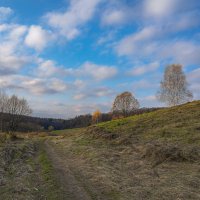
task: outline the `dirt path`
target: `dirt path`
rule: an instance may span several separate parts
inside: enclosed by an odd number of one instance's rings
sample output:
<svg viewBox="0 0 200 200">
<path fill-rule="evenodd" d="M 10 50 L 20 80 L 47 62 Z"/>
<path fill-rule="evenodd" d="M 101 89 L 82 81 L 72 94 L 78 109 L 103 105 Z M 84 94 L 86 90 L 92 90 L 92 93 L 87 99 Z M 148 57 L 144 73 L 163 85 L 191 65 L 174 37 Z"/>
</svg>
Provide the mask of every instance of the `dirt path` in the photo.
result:
<svg viewBox="0 0 200 200">
<path fill-rule="evenodd" d="M 84 188 L 80 182 L 81 181 L 78 181 L 73 173 L 70 169 L 68 163 L 68 161 L 63 156 L 58 153 L 50 143 L 47 139 L 44 144 L 45 144 L 45 150 L 55 170 L 56 176 L 60 182 L 61 188 L 62 186 L 63 195 L 63 199 L 68 200 L 90 200 L 92 199 L 88 193 Z"/>
</svg>

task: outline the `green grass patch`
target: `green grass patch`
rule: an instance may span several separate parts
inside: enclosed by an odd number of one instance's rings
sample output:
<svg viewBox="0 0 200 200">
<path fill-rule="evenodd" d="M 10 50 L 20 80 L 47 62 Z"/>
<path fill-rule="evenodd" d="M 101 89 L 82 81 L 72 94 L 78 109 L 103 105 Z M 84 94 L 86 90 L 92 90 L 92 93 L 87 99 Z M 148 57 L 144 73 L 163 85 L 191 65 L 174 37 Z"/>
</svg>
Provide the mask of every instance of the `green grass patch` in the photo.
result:
<svg viewBox="0 0 200 200">
<path fill-rule="evenodd" d="M 38 159 L 41 169 L 41 172 L 42 178 L 44 181 L 44 185 L 43 190 L 45 190 L 46 198 L 50 200 L 61 199 L 62 199 L 62 191 L 60 188 L 54 172 L 54 169 L 52 165 L 50 160 L 48 158 L 45 151 L 43 150 L 41 150 Z"/>
<path fill-rule="evenodd" d="M 177 142 L 177 141 L 185 143 L 193 143 L 200 144 L 200 101 L 196 101 L 182 105 L 151 112 L 126 118 L 98 124 L 95 126 L 100 129 L 99 132 L 105 132 L 109 134 L 117 133 L 121 138 L 126 137 L 131 138 L 131 136 L 137 135 L 139 138 L 149 140 L 155 139 L 158 140 Z"/>
<path fill-rule="evenodd" d="M 84 128 L 73 128 L 75 129 L 71 129 L 59 130 L 53 131 L 49 134 L 52 135 L 50 134 L 60 136 L 65 136 L 77 133 L 79 133 L 83 132 Z"/>
<path fill-rule="evenodd" d="M 51 181 L 53 174 L 53 165 L 52 167 L 51 163 L 48 158 L 44 150 L 42 150 L 39 156 L 39 161 L 41 165 L 42 173 L 44 177 L 45 181 Z"/>
</svg>

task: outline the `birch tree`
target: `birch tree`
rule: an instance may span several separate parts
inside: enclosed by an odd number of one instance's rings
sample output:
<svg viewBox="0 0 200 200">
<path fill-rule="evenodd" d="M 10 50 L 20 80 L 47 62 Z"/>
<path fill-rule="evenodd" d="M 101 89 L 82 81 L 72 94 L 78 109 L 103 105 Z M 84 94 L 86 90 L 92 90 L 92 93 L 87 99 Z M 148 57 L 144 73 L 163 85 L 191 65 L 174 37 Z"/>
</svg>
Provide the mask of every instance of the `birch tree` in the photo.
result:
<svg viewBox="0 0 200 200">
<path fill-rule="evenodd" d="M 157 96 L 160 101 L 165 103 L 170 106 L 173 106 L 181 104 L 187 102 L 193 98 L 193 96 L 191 92 L 188 88 L 188 84 L 186 80 L 186 77 L 182 69 L 182 65 L 177 64 L 174 64 L 167 66 L 164 73 L 164 77 L 160 84 L 160 89 L 158 92 Z"/>
</svg>

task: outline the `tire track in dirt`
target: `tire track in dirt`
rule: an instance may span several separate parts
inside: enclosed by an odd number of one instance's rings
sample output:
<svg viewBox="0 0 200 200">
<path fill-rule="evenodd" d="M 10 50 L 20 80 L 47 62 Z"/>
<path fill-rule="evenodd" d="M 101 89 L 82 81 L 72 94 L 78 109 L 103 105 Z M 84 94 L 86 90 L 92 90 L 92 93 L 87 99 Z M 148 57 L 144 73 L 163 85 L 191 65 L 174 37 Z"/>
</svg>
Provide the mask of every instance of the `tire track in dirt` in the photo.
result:
<svg viewBox="0 0 200 200">
<path fill-rule="evenodd" d="M 47 155 L 50 160 L 55 171 L 56 176 L 60 183 L 61 188 L 63 192 L 63 199 L 66 200 L 92 200 L 91 196 L 90 196 L 81 184 L 76 178 L 71 170 L 70 169 L 67 160 L 60 155 L 58 153 L 49 142 L 47 139 L 44 144 L 45 146 L 45 150 Z"/>
</svg>

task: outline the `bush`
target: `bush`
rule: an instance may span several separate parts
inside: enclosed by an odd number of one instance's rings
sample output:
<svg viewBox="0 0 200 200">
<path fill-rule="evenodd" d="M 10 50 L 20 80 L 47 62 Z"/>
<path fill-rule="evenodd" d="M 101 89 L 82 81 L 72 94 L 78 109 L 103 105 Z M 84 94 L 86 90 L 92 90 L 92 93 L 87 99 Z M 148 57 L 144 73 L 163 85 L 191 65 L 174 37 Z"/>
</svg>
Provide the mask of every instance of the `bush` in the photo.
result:
<svg viewBox="0 0 200 200">
<path fill-rule="evenodd" d="M 4 143 L 6 140 L 6 134 L 4 133 L 0 133 L 0 143 Z"/>
</svg>

